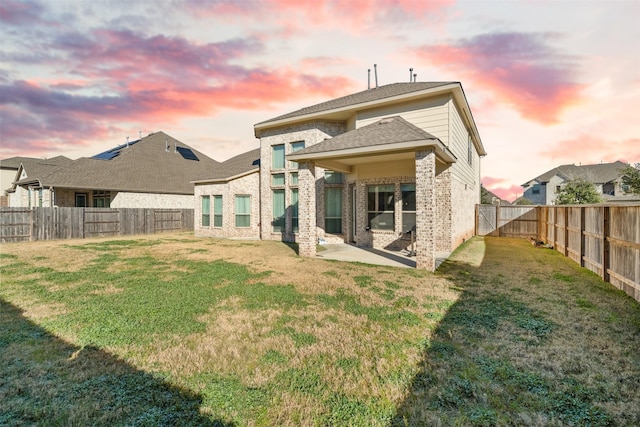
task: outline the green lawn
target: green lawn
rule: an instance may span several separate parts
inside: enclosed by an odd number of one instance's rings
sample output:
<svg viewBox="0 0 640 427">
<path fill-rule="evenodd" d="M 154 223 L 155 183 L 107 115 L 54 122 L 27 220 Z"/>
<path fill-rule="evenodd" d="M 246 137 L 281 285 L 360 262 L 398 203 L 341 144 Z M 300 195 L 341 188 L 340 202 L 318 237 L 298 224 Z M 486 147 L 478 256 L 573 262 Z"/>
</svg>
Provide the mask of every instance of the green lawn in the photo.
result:
<svg viewBox="0 0 640 427">
<path fill-rule="evenodd" d="M 394 425 L 640 425 L 640 304 L 552 250 L 535 248 L 525 240 L 476 238 L 466 244 L 435 273 L 297 257 L 294 247 L 277 242 L 243 242 L 195 238 L 184 234 L 118 239 L 3 244 L 0 253 L 0 425 L 210 425 L 214 426 L 329 425 L 379 426 Z"/>
</svg>

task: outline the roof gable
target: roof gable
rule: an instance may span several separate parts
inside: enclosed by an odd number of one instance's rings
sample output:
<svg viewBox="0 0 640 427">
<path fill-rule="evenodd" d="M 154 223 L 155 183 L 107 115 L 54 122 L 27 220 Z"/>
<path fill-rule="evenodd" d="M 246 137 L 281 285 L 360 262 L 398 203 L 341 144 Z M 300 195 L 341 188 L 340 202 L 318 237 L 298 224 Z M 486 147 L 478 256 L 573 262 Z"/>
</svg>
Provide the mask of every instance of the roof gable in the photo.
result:
<svg viewBox="0 0 640 427">
<path fill-rule="evenodd" d="M 437 87 L 453 84 L 458 82 L 412 82 L 410 83 L 395 83 L 374 88 L 352 94 L 334 99 L 297 110 L 271 119 L 258 123 L 258 125 L 265 124 L 289 118 L 297 117 L 315 113 L 328 111 L 334 109 L 353 106 L 370 102 L 378 101 L 400 95 L 431 89 Z"/>
<path fill-rule="evenodd" d="M 470 133 L 477 152 L 481 156 L 487 155 L 485 151 L 469 106 L 460 82 L 450 81 L 446 82 L 413 82 L 395 83 L 366 90 L 307 107 L 258 123 L 254 125 L 254 135 L 259 138 L 263 131 L 302 122 L 316 120 L 348 121 L 352 119 L 358 111 L 385 105 L 400 104 L 420 99 L 446 95 L 449 95 L 455 104 L 461 111 L 461 117 Z"/>
<path fill-rule="evenodd" d="M 192 183 L 224 182 L 255 172 L 259 171 L 260 165 L 260 149 L 258 148 L 233 157 L 223 162 L 211 173 L 206 177 L 192 182 Z"/>
<path fill-rule="evenodd" d="M 299 151 L 294 154 L 297 156 L 315 153 L 331 152 L 352 149 L 394 144 L 405 142 L 428 140 L 438 140 L 438 138 L 408 122 L 400 116 L 393 116 L 395 117 L 386 118 L 354 130 L 341 134 Z"/>
</svg>

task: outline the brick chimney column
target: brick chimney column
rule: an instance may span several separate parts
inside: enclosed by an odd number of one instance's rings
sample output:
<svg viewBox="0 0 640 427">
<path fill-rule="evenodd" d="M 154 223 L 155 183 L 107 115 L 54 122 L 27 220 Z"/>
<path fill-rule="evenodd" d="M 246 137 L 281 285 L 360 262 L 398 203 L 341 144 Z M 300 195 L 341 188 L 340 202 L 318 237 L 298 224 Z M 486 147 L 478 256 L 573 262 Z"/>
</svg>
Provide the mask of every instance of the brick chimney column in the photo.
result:
<svg viewBox="0 0 640 427">
<path fill-rule="evenodd" d="M 298 235 L 299 255 L 304 256 L 312 257 L 316 255 L 317 234 L 316 227 L 316 187 L 315 166 L 315 162 L 301 162 L 298 167 L 299 203 L 298 207 L 299 213 L 299 231 Z"/>
<path fill-rule="evenodd" d="M 418 269 L 435 270 L 435 252 L 436 200 L 435 194 L 436 184 L 435 172 L 436 168 L 435 151 L 432 150 L 417 151 L 415 155 L 416 175 L 416 266 Z"/>
</svg>

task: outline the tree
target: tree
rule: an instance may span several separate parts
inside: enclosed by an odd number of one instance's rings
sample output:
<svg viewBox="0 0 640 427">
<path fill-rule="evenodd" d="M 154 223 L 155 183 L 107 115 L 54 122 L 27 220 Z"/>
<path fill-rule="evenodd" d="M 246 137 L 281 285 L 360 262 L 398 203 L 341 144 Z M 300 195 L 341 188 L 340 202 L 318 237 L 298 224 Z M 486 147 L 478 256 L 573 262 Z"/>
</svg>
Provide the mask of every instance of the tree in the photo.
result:
<svg viewBox="0 0 640 427">
<path fill-rule="evenodd" d="M 554 202 L 557 204 L 590 204 L 603 202 L 596 189 L 595 185 L 591 182 L 581 178 L 578 178 L 567 182 L 556 194 L 556 198 Z"/>
<path fill-rule="evenodd" d="M 640 163 L 636 163 L 635 166 L 629 165 L 625 168 L 620 171 L 623 175 L 622 179 L 624 185 L 629 185 L 629 191 L 635 194 L 640 195 Z"/>
<path fill-rule="evenodd" d="M 482 185 L 481 186 L 481 204 L 492 204 L 493 202 L 493 194 L 489 191 Z"/>
<path fill-rule="evenodd" d="M 524 196 L 519 198 L 513 203 L 516 205 L 533 205 L 534 203 L 530 200 Z"/>
</svg>

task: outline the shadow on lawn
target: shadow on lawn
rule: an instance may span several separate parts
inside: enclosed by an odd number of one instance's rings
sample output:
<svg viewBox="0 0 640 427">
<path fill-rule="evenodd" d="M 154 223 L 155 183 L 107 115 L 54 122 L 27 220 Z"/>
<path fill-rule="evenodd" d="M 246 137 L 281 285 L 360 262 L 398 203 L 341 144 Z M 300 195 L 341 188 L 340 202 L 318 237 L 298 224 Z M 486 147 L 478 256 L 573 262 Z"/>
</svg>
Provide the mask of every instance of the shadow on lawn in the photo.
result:
<svg viewBox="0 0 640 427">
<path fill-rule="evenodd" d="M 163 425 L 232 427 L 232 424 L 208 418 L 199 412 L 202 400 L 200 396 L 169 384 L 161 379 L 133 367 L 117 357 L 95 347 L 77 347 L 58 338 L 24 317 L 22 310 L 0 298 L 0 425 L 107 425 L 158 426 Z"/>
<path fill-rule="evenodd" d="M 459 299 L 449 307 L 425 349 L 419 372 L 412 380 L 407 397 L 399 406 L 392 426 L 470 425 L 486 426 L 503 425 L 545 425 L 549 424 L 605 426 L 617 424 L 598 402 L 605 402 L 625 397 L 616 395 L 616 384 L 603 383 L 590 388 L 585 385 L 582 376 L 568 372 L 557 372 L 554 379 L 544 370 L 523 368 L 518 362 L 522 348 L 539 358 L 553 357 L 554 348 L 547 348 L 548 337 L 564 325 L 557 325 L 547 319 L 544 312 L 535 309 L 526 296 L 527 289 L 520 289 L 505 276 L 510 274 L 501 263 L 510 253 L 500 248 L 497 240 L 487 242 L 483 259 L 479 266 L 447 260 L 438 271 L 447 278 L 462 292 Z M 577 342 L 585 338 L 573 333 L 573 339 Z M 630 420 L 639 420 L 632 414 L 627 414 Z M 533 256 L 546 257 L 542 253 Z"/>
</svg>

